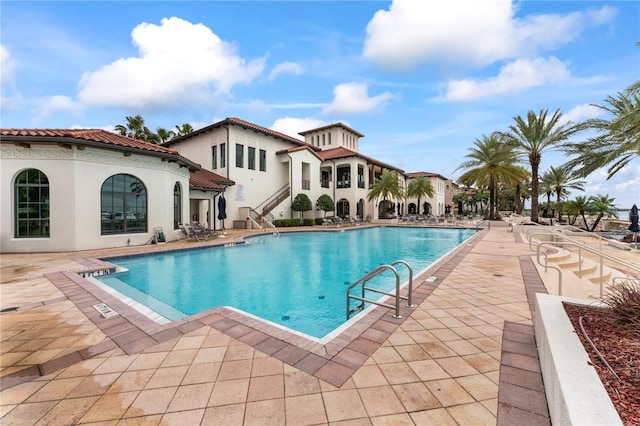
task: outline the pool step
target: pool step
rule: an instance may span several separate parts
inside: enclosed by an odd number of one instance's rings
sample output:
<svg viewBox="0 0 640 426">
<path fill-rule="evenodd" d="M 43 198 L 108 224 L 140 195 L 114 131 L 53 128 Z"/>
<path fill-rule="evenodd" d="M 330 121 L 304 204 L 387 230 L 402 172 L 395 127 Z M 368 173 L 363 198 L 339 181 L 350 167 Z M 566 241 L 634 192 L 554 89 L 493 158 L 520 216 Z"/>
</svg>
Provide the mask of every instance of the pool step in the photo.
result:
<svg viewBox="0 0 640 426">
<path fill-rule="evenodd" d="M 363 302 L 349 310 L 348 314 L 349 316 L 349 317 L 354 314 L 363 310 L 364 308 L 364 302 Z"/>
</svg>

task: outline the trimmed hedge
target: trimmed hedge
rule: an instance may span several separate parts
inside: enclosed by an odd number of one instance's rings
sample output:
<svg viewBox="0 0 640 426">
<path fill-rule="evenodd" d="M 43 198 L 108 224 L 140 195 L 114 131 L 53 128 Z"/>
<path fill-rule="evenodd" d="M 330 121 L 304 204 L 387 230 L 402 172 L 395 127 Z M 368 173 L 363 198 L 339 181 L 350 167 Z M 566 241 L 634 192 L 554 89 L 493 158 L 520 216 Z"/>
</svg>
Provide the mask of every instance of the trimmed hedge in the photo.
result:
<svg viewBox="0 0 640 426">
<path fill-rule="evenodd" d="M 280 219 L 274 220 L 274 225 L 277 227 L 289 227 L 302 226 L 302 222 L 301 219 L 297 218 L 294 218 L 290 219 Z"/>
<path fill-rule="evenodd" d="M 302 220 L 298 218 L 294 218 L 290 219 L 278 219 L 273 221 L 275 227 L 288 227 L 307 226 L 322 225 L 322 218 L 318 218 L 314 219 L 310 218 L 306 218 Z"/>
</svg>

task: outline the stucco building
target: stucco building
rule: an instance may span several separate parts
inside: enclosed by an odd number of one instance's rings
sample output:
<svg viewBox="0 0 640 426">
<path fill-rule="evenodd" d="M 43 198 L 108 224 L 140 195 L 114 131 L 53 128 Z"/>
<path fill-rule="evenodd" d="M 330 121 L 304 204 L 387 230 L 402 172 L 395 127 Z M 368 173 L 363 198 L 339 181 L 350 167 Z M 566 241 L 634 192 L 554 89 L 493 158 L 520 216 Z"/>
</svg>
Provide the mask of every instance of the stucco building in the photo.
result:
<svg viewBox="0 0 640 426">
<path fill-rule="evenodd" d="M 143 244 L 153 240 L 155 229 L 162 228 L 168 241 L 174 239 L 178 223 L 196 220 L 213 229 L 250 226 L 268 226 L 274 219 L 300 217 L 291 208 L 297 194 L 306 194 L 314 205 L 322 194 L 330 195 L 335 204 L 334 216 L 376 221 L 411 213 L 418 200 L 407 199 L 393 200 L 367 199 L 371 185 L 387 170 L 397 171 L 401 187 L 406 189 L 409 180 L 419 175 L 428 176 L 435 190 L 435 195 L 420 200 L 432 206 L 430 213 L 438 216 L 445 213 L 447 179 L 434 173 L 409 173 L 359 153 L 360 139 L 365 136 L 340 122 L 299 133 L 304 141 L 237 118 L 228 118 L 161 145 L 154 145 L 102 130 L 1 129 L 1 214 L 1 252 L 69 251 Z M 325 213 L 316 209 L 305 213 L 304 218 L 322 217 Z M 226 220 L 219 219 L 221 197 L 226 205 Z"/>
</svg>

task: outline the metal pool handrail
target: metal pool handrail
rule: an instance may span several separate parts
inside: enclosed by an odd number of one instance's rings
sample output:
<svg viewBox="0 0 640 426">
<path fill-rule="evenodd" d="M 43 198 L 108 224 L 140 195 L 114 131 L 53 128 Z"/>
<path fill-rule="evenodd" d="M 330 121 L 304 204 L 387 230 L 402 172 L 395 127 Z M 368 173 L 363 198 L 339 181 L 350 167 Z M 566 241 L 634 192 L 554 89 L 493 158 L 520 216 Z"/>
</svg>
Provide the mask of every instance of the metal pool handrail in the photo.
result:
<svg viewBox="0 0 640 426">
<path fill-rule="evenodd" d="M 389 308 L 395 310 L 394 318 L 401 318 L 400 311 L 400 298 L 408 301 L 406 307 L 412 308 L 412 306 L 413 273 L 412 269 L 406 261 L 398 260 L 389 265 L 381 265 L 358 280 L 349 286 L 346 297 L 346 320 L 350 319 L 351 315 L 364 309 L 364 302 L 369 303 Z M 395 293 L 391 293 L 365 286 L 370 279 L 388 270 L 392 271 L 395 276 Z M 400 277 L 396 269 L 393 265 L 404 264 L 409 270 L 408 296 L 400 296 Z M 369 291 L 389 296 L 394 297 L 395 301 L 394 305 L 387 304 L 383 302 L 365 298 L 365 291 Z M 350 290 L 361 284 L 361 296 L 352 295 Z M 359 300 L 361 303 L 351 309 L 351 299 Z"/>
</svg>

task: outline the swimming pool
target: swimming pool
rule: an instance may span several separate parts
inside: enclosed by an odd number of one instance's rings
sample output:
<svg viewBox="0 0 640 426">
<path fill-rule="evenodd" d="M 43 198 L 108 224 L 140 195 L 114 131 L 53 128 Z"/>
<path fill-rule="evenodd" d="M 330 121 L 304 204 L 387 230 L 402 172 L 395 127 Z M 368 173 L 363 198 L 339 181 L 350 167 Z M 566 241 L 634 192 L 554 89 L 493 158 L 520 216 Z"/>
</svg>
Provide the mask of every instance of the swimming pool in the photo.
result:
<svg viewBox="0 0 640 426">
<path fill-rule="evenodd" d="M 476 230 L 408 227 L 373 227 L 342 232 L 326 231 L 283 233 L 279 237 L 269 236 L 248 239 L 247 243 L 228 247 L 215 247 L 134 257 L 105 259 L 129 270 L 121 273 L 96 277 L 102 282 L 172 320 L 191 315 L 219 306 L 229 306 L 316 338 L 321 338 L 345 322 L 346 292 L 349 285 L 377 267 L 398 260 L 404 260 L 410 264 L 415 274 L 475 234 Z M 371 284 L 381 288 L 394 289 L 395 276 L 389 272 L 378 276 Z M 408 268 L 398 267 L 402 283 L 408 279 Z"/>
</svg>

